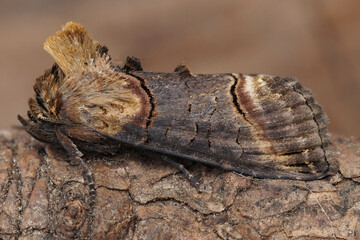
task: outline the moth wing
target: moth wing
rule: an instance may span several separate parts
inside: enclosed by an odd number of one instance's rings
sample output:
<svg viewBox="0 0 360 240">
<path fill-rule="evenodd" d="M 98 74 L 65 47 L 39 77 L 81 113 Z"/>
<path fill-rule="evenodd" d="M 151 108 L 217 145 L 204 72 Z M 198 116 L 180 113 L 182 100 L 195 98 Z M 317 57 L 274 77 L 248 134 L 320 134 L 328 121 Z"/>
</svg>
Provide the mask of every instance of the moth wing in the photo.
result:
<svg viewBox="0 0 360 240">
<path fill-rule="evenodd" d="M 242 174 L 262 178 L 311 180 L 320 178 L 333 172 L 330 166 L 331 158 L 329 145 L 330 141 L 326 129 L 327 119 L 321 108 L 315 101 L 310 92 L 293 79 L 281 79 L 269 76 L 234 76 L 239 78 L 239 84 L 234 85 L 232 100 L 233 108 L 240 108 L 241 113 L 228 110 L 229 102 L 229 96 L 220 96 L 216 98 L 216 109 L 210 107 L 214 97 L 206 95 L 197 103 L 193 102 L 192 114 L 184 118 L 177 106 L 171 105 L 172 111 L 157 115 L 149 129 L 144 129 L 131 124 L 124 125 L 123 131 L 111 137 L 124 144 L 160 153 L 213 165 Z M 201 117 L 196 115 L 196 107 L 202 112 L 210 112 L 211 117 Z M 265 82 L 265 85 L 259 86 L 258 82 Z M 251 82 L 245 89 L 247 81 Z M 250 86 L 254 85 L 251 91 Z"/>
</svg>

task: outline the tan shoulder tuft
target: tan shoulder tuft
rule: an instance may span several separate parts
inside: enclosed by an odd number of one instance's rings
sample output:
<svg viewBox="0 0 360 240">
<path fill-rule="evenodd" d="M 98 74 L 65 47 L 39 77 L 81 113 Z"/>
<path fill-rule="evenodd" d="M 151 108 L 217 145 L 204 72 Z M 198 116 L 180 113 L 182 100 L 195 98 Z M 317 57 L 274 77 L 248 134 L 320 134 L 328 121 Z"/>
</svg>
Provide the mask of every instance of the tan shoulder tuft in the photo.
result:
<svg viewBox="0 0 360 240">
<path fill-rule="evenodd" d="M 93 40 L 90 35 L 83 26 L 77 23 L 72 22 L 68 22 L 61 31 L 57 31 L 54 35 L 48 37 L 44 44 L 44 49 L 54 58 L 56 62 L 67 76 L 80 71 L 87 65 L 94 61 L 98 57 L 98 53 L 99 43 Z"/>
</svg>

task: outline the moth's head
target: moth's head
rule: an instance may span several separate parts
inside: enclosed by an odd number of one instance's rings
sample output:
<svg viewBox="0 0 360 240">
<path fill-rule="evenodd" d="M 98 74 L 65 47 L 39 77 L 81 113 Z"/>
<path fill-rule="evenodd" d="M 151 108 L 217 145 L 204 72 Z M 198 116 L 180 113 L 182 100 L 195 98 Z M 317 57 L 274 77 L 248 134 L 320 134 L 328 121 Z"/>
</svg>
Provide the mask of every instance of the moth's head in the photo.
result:
<svg viewBox="0 0 360 240">
<path fill-rule="evenodd" d="M 59 113 L 62 106 L 62 95 L 61 86 L 64 81 L 69 78 L 74 78 L 91 65 L 93 65 L 94 61 L 98 58 L 107 53 L 107 48 L 102 46 L 91 38 L 90 34 L 86 31 L 82 25 L 72 22 L 68 22 L 63 28 L 63 29 L 50 36 L 44 43 L 44 48 L 54 59 L 56 63 L 41 76 L 37 78 L 34 87 L 35 97 L 29 99 L 29 113 L 28 111 L 29 120 L 33 122 L 40 121 L 48 121 L 53 122 L 59 119 Z"/>
<path fill-rule="evenodd" d="M 44 121 L 49 120 L 47 121 L 58 119 L 58 113 L 61 107 L 61 94 L 58 90 L 60 84 L 64 77 L 64 74 L 57 64 L 54 64 L 52 68 L 45 71 L 45 72 L 41 77 L 37 78 L 35 83 L 33 87 L 35 94 L 35 98 L 30 98 L 28 104 L 29 104 L 30 112 L 29 114 L 34 118 Z"/>
<path fill-rule="evenodd" d="M 54 123 L 58 122 L 58 113 L 61 106 L 61 96 L 59 91 L 57 91 L 59 84 L 64 77 L 63 73 L 56 63 L 53 67 L 45 71 L 43 75 L 36 79 L 36 81 L 33 87 L 35 92 L 34 98 L 30 98 L 28 102 L 29 108 L 27 114 L 27 118 L 22 117 L 18 114 L 18 119 L 29 133 L 35 138 L 41 141 L 46 142 L 54 142 L 56 138 L 54 130 Z"/>
<path fill-rule="evenodd" d="M 108 49 L 92 39 L 89 33 L 80 24 L 69 22 L 59 31 L 49 37 L 44 44 L 44 48 L 54 59 L 56 64 L 37 79 L 34 85 L 35 97 L 29 100 L 28 120 L 18 118 L 30 133 L 41 129 L 40 134 L 51 131 L 58 124 L 83 124 L 108 134 L 115 135 L 127 123 L 132 123 L 141 127 L 146 127 L 147 121 L 151 107 L 148 94 L 143 88 L 139 80 L 125 73 L 114 71 L 110 57 L 107 53 Z M 50 127 L 45 129 L 45 125 Z"/>
<path fill-rule="evenodd" d="M 42 129 L 44 124 L 58 122 L 59 118 L 59 113 L 62 106 L 62 97 L 60 89 L 63 81 L 71 75 L 82 70 L 93 59 L 95 54 L 99 52 L 100 45 L 96 42 L 92 40 L 90 36 L 80 24 L 69 22 L 64 26 L 62 30 L 57 32 L 49 37 L 44 44 L 44 49 L 55 59 L 56 63 L 41 76 L 37 78 L 33 87 L 35 93 L 34 97 L 29 99 L 29 110 L 27 114 L 28 118 L 19 117 L 20 122 L 22 123 L 29 132 L 35 129 Z"/>
</svg>

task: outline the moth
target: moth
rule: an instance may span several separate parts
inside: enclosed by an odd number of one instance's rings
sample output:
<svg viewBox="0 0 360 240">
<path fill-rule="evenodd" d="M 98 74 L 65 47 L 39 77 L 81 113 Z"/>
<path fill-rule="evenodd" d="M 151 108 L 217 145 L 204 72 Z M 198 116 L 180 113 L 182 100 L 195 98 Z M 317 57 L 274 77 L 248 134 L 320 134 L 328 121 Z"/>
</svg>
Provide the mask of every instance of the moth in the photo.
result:
<svg viewBox="0 0 360 240">
<path fill-rule="evenodd" d="M 158 153 L 165 160 L 182 170 L 191 181 L 196 184 L 193 177 L 182 165 L 177 162 L 178 158 L 199 162 L 242 174 L 259 178 L 310 180 L 318 179 L 333 174 L 336 169 L 331 152 L 330 142 L 327 130 L 327 118 L 321 107 L 314 99 L 310 91 L 306 89 L 294 78 L 283 78 L 262 74 L 192 74 L 185 65 L 178 66 L 173 73 L 156 73 L 143 71 L 139 60 L 133 57 L 128 58 L 124 66 L 113 66 L 106 47 L 93 40 L 88 32 L 80 24 L 68 22 L 64 27 L 46 40 L 44 48 L 55 60 L 55 64 L 36 80 L 34 87 L 35 98 L 30 98 L 27 117 L 17 116 L 27 132 L 39 141 L 60 145 L 82 166 L 84 174 L 93 194 L 95 190 L 91 173 L 81 157 L 90 152 L 115 153 L 124 146 Z"/>
</svg>

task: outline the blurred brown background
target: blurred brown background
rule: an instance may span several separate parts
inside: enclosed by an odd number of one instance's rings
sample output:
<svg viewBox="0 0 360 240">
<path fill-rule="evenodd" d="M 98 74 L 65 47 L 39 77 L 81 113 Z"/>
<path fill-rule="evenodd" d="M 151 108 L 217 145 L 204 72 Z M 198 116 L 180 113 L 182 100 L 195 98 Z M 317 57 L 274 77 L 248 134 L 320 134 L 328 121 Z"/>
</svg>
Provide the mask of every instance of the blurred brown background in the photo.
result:
<svg viewBox="0 0 360 240">
<path fill-rule="evenodd" d="M 16 118 L 17 113 L 25 114 L 27 110 L 27 99 L 33 95 L 32 88 L 34 80 L 52 65 L 53 61 L 41 46 L 47 37 L 60 29 L 62 25 L 71 20 L 83 24 L 96 40 L 108 46 L 114 61 L 123 62 L 128 55 L 141 58 L 145 71 L 172 71 L 178 63 L 188 64 L 193 73 L 219 73 L 230 72 L 253 73 L 265 73 L 282 76 L 297 77 L 306 87 L 311 88 L 317 99 L 324 107 L 331 121 L 330 131 L 360 137 L 360 1 L 356 0 L 254 0 L 250 1 L 232 0 L 225 1 L 211 0 L 159 0 L 147 1 L 143 0 L 131 1 L 52 1 L 44 0 L 18 1 L 0 1 L 0 113 L 0 128 L 18 125 Z"/>
</svg>

